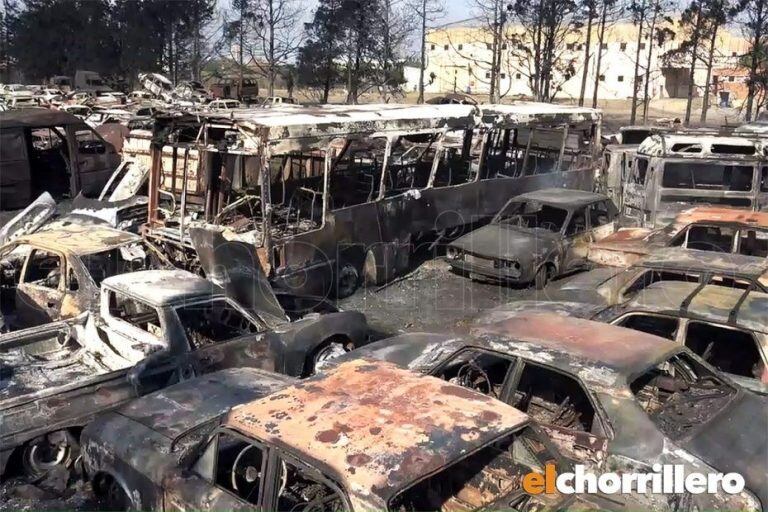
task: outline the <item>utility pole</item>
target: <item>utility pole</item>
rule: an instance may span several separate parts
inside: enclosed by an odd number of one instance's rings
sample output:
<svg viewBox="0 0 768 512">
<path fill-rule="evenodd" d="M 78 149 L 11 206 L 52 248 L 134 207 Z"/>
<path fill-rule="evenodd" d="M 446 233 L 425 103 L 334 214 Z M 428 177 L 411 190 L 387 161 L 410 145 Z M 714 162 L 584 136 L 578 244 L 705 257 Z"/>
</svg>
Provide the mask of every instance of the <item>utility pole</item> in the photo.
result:
<svg viewBox="0 0 768 512">
<path fill-rule="evenodd" d="M 424 81 L 425 77 L 426 57 L 426 35 L 427 13 L 427 4 L 428 0 L 421 0 L 421 37 L 420 60 L 419 96 L 417 102 L 419 104 L 424 104 L 424 92 L 425 86 Z"/>
<path fill-rule="evenodd" d="M 244 40 L 246 0 L 240 0 L 240 16 L 238 40 L 239 40 L 238 55 L 238 67 L 239 71 L 238 76 L 238 82 L 237 99 L 242 99 L 242 94 L 244 78 Z"/>
</svg>

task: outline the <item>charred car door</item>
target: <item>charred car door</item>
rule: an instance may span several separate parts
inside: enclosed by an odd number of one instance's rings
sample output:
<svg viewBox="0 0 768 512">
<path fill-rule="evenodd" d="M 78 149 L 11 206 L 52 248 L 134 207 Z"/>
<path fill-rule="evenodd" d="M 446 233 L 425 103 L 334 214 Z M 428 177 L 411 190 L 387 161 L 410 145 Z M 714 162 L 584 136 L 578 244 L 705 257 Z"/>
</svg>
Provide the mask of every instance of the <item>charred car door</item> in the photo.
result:
<svg viewBox="0 0 768 512">
<path fill-rule="evenodd" d="M 585 207 L 581 206 L 572 212 L 565 229 L 564 236 L 562 243 L 563 248 L 562 263 L 560 267 L 561 272 L 568 272 L 579 268 L 585 265 L 588 252 L 589 244 L 593 239 L 592 234 L 589 229 L 587 212 Z"/>
<path fill-rule="evenodd" d="M 533 418 L 567 457 L 584 464 L 601 467 L 605 459 L 607 448 L 607 439 L 601 418 L 589 394 L 580 381 L 571 376 L 547 367 L 529 362 L 524 360 L 510 380 L 510 393 L 505 401 Z"/>
<path fill-rule="evenodd" d="M 67 135 L 70 141 L 71 167 L 75 172 L 71 172 L 70 193 L 73 198 L 80 192 L 89 197 L 97 197 L 120 162 L 120 157 L 113 146 L 106 141 L 87 125 L 80 126 L 68 126 Z"/>
<path fill-rule="evenodd" d="M 20 127 L 0 130 L 0 167 L 2 171 L 0 175 L 0 209 L 16 209 L 28 205 L 32 199 L 32 192 L 31 173 L 26 139 L 24 129 Z"/>
<path fill-rule="evenodd" d="M 17 324 L 22 327 L 32 327 L 60 319 L 62 306 L 66 293 L 66 259 L 64 254 L 40 248 L 32 248 L 22 268 L 21 277 L 16 289 L 15 306 L 17 317 Z"/>
<path fill-rule="evenodd" d="M 214 433 L 201 452 L 198 458 L 192 461 L 191 467 L 175 469 L 164 479 L 164 511 L 203 510 L 264 510 L 264 498 L 268 490 L 267 474 L 269 452 L 266 447 L 239 434 L 225 429 L 221 429 Z"/>
</svg>

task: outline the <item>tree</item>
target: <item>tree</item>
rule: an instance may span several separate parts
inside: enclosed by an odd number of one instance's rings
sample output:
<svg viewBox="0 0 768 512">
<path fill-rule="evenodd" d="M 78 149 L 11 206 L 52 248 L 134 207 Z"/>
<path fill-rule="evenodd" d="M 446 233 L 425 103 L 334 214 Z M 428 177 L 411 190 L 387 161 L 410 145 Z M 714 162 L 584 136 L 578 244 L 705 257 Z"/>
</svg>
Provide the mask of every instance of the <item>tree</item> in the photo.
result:
<svg viewBox="0 0 768 512">
<path fill-rule="evenodd" d="M 598 22 L 597 35 L 598 36 L 594 77 L 592 107 L 597 109 L 599 86 L 602 68 L 602 58 L 607 29 L 622 17 L 624 13 L 623 6 L 615 0 L 602 0 L 601 5 L 601 14 Z"/>
<path fill-rule="evenodd" d="M 269 96 L 273 96 L 278 71 L 292 62 L 297 53 L 303 38 L 303 34 L 297 21 L 304 15 L 299 3 L 295 0 L 256 0 L 253 7 L 253 17 L 248 20 L 252 27 L 252 37 L 245 42 L 251 61 L 267 76 Z"/>
<path fill-rule="evenodd" d="M 743 12 L 743 31 L 749 42 L 748 50 L 743 60 L 748 69 L 748 92 L 746 100 L 745 113 L 746 122 L 752 120 L 754 110 L 755 118 L 759 109 L 759 102 L 755 105 L 755 100 L 761 88 L 761 84 L 765 82 L 764 73 L 768 63 L 768 53 L 766 53 L 768 30 L 768 5 L 767 0 L 742 0 L 739 7 Z"/>
<path fill-rule="evenodd" d="M 650 100 L 649 89 L 651 78 L 654 46 L 662 47 L 667 40 L 675 35 L 674 31 L 668 28 L 673 24 L 673 20 L 669 17 L 662 14 L 672 7 L 663 0 L 653 0 L 651 7 L 651 12 L 650 21 L 647 33 L 649 37 L 649 43 L 647 47 L 646 63 L 645 67 L 642 104 L 643 104 L 643 124 L 648 123 L 648 112 Z"/>
<path fill-rule="evenodd" d="M 580 92 L 578 105 L 583 107 L 584 103 L 589 68 L 593 23 L 597 15 L 597 0 L 584 0 L 584 6 L 586 9 L 587 22 L 586 33 L 586 39 L 584 49 L 584 56 Z"/>
<path fill-rule="evenodd" d="M 416 14 L 418 24 L 420 60 L 420 71 L 418 88 L 419 92 L 417 103 L 424 103 L 424 97 L 426 61 L 427 31 L 428 25 L 436 21 L 444 12 L 444 8 L 442 0 L 414 0 L 410 6 L 411 10 Z"/>
<path fill-rule="evenodd" d="M 307 36 L 303 45 L 299 50 L 297 62 L 297 76 L 299 85 L 319 92 L 319 99 L 323 104 L 328 102 L 331 89 L 343 82 L 343 71 L 340 64 L 343 54 L 343 43 L 345 36 L 344 28 L 338 21 L 342 15 L 342 0 L 320 0 L 312 21 L 306 26 Z"/>
</svg>

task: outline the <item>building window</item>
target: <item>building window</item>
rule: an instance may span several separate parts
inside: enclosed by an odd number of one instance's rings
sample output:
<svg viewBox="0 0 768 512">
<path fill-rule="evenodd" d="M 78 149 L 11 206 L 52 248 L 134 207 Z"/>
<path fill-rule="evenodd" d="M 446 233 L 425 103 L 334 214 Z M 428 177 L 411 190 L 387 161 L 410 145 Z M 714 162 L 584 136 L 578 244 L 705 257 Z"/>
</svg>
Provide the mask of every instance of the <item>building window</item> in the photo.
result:
<svg viewBox="0 0 768 512">
<path fill-rule="evenodd" d="M 463 44 L 459 44 L 458 46 L 458 50 L 463 50 Z"/>
<path fill-rule="evenodd" d="M 713 75 L 713 78 L 712 76 L 713 83 L 717 83 L 719 79 L 719 76 L 717 75 Z"/>
<path fill-rule="evenodd" d="M 445 45 L 444 46 L 444 50 L 447 50 L 445 51 L 449 50 L 449 45 L 447 44 Z"/>
<path fill-rule="evenodd" d="M 601 81 L 601 82 L 605 81 L 605 75 L 601 74 L 600 76 L 599 74 L 599 81 Z"/>
<path fill-rule="evenodd" d="M 519 79 L 523 78 L 522 77 L 521 73 L 516 73 L 516 74 L 515 78 L 519 80 Z"/>
<path fill-rule="evenodd" d="M 503 49 L 501 50 L 507 50 L 507 46 L 508 47 L 506 43 L 503 43 L 501 48 Z"/>
<path fill-rule="evenodd" d="M 500 77 L 501 77 L 502 80 L 506 79 L 506 73 L 501 73 Z"/>
<path fill-rule="evenodd" d="M 431 45 L 431 50 L 435 51 L 434 50 L 436 49 L 436 45 L 434 44 Z"/>
<path fill-rule="evenodd" d="M 624 81 L 624 77 L 623 75 L 619 75 L 617 78 L 618 82 L 622 82 Z"/>
<path fill-rule="evenodd" d="M 490 43 L 485 43 L 485 48 L 488 50 L 493 50 L 493 45 Z"/>
<path fill-rule="evenodd" d="M 732 52 L 732 57 L 737 57 L 738 55 L 738 53 L 736 52 Z"/>
<path fill-rule="evenodd" d="M 622 42 L 620 45 L 620 49 L 621 51 L 625 51 L 627 48 L 627 44 L 626 42 Z"/>
<path fill-rule="evenodd" d="M 518 44 L 517 46 L 518 50 L 525 50 L 526 48 L 527 47 L 523 44 Z"/>
<path fill-rule="evenodd" d="M 566 46 L 567 50 L 574 50 L 575 48 L 575 44 L 573 43 L 568 43 Z"/>
<path fill-rule="evenodd" d="M 734 82 L 735 80 L 735 76 L 729 76 L 728 78 L 729 82 Z"/>
<path fill-rule="evenodd" d="M 580 51 L 583 51 L 584 47 L 584 45 L 583 44 L 579 44 L 577 48 L 579 52 Z"/>
<path fill-rule="evenodd" d="M 644 50 L 646 47 L 646 43 L 640 43 L 640 50 Z"/>
<path fill-rule="evenodd" d="M 485 74 L 486 79 L 490 79 L 491 78 L 491 74 L 490 72 L 486 72 L 486 76 Z"/>
<path fill-rule="evenodd" d="M 603 50 L 607 50 L 608 48 L 608 44 L 606 43 L 602 43 L 601 45 L 601 49 Z"/>
</svg>

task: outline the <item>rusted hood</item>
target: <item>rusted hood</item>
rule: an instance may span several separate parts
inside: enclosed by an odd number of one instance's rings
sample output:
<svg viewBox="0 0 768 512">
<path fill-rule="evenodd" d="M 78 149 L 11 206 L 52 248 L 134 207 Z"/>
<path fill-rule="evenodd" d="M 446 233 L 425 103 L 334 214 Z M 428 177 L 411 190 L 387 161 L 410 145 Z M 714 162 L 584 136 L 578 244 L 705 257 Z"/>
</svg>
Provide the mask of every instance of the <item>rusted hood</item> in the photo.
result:
<svg viewBox="0 0 768 512">
<path fill-rule="evenodd" d="M 243 242 L 229 241 L 224 238 L 221 230 L 213 227 L 196 227 L 189 230 L 191 240 L 196 250 L 207 278 L 224 289 L 226 295 L 254 315 L 273 327 L 288 322 L 288 317 L 277 299 L 267 278 L 261 269 L 259 260 L 254 247 Z"/>
<path fill-rule="evenodd" d="M 485 395 L 435 378 L 404 370 L 380 361 L 356 360 L 341 365 L 324 375 L 320 375 L 233 410 L 226 420 L 226 425 L 250 436 L 283 445 L 328 470 L 348 488 L 355 508 L 363 510 L 384 509 L 388 500 L 400 490 L 527 423 L 527 415 Z"/>
</svg>

